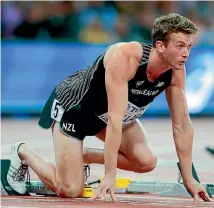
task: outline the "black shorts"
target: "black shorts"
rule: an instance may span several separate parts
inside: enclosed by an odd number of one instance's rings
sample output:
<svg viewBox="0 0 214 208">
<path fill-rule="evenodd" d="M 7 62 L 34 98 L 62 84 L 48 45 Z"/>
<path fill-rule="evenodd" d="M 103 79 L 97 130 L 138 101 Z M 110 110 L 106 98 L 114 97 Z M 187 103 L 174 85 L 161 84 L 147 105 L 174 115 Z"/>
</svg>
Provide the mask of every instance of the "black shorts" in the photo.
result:
<svg viewBox="0 0 214 208">
<path fill-rule="evenodd" d="M 45 105 L 42 111 L 39 121 L 39 125 L 43 128 L 47 129 L 51 127 L 54 123 L 56 121 L 60 123 L 60 127 L 63 133 L 68 136 L 76 138 L 80 140 L 82 140 L 87 136 L 93 136 L 100 132 L 100 131 L 106 127 L 106 123 L 105 123 L 101 120 L 94 114 L 83 109 L 82 108 L 81 103 L 73 107 L 67 111 L 64 111 L 63 107 L 61 106 L 56 97 L 55 90 L 54 90 Z"/>
</svg>

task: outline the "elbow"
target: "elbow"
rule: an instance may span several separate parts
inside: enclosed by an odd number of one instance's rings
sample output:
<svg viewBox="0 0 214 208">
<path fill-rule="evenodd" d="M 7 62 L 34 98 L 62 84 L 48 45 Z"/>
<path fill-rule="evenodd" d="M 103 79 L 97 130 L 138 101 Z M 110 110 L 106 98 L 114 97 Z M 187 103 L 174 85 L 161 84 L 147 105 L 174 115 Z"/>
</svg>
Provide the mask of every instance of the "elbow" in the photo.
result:
<svg viewBox="0 0 214 208">
<path fill-rule="evenodd" d="M 192 126 L 188 127 L 189 128 L 184 128 L 181 126 L 177 127 L 174 127 L 173 130 L 173 136 L 176 138 L 183 136 L 186 136 L 184 137 L 188 136 L 193 137 L 194 135 L 194 130 Z"/>
<path fill-rule="evenodd" d="M 176 136 L 186 135 L 193 136 L 194 134 L 194 129 L 191 121 L 189 117 L 190 116 L 185 116 L 183 120 L 179 122 L 173 122 L 173 135 Z"/>
<path fill-rule="evenodd" d="M 173 135 L 177 150 L 181 151 L 182 152 L 186 152 L 193 148 L 192 147 L 194 135 L 194 130 L 192 125 L 191 122 L 186 122 L 188 123 L 182 124 L 173 125 Z"/>
</svg>

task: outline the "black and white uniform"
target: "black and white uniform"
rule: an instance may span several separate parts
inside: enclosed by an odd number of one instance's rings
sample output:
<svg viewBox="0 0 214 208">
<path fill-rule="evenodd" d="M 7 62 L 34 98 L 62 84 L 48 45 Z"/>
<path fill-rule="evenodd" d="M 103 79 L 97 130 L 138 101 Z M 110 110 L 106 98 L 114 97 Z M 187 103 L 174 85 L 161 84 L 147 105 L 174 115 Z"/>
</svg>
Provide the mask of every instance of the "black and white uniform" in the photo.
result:
<svg viewBox="0 0 214 208">
<path fill-rule="evenodd" d="M 105 52 L 103 52 L 88 69 L 78 71 L 64 80 L 58 85 L 57 85 L 45 106 L 41 115 L 39 123 L 43 128 L 49 128 L 55 120 L 59 122 L 62 131 L 67 135 L 83 140 L 87 136 L 95 135 L 96 134 L 106 127 L 108 119 L 107 112 L 108 106 L 106 89 L 105 84 L 105 69 L 103 63 Z M 126 114 L 123 120 L 123 127 L 129 124 L 141 116 L 145 112 L 149 105 L 154 99 L 157 96 L 167 88 L 171 84 L 172 74 L 172 69 L 170 69 L 160 75 L 158 79 L 154 82 L 150 82 L 147 78 L 146 71 L 150 53 L 152 46 L 148 44 L 142 44 L 143 52 L 141 62 L 134 77 L 128 82 L 128 105 Z"/>
</svg>

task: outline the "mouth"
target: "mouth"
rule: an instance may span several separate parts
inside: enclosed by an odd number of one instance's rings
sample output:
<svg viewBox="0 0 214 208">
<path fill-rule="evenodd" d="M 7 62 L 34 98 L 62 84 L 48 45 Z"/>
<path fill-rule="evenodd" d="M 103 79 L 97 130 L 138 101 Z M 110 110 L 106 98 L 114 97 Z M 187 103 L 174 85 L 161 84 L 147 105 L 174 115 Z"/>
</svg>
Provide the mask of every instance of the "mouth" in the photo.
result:
<svg viewBox="0 0 214 208">
<path fill-rule="evenodd" d="M 179 61 L 180 64 L 185 64 L 187 62 L 185 61 Z"/>
</svg>

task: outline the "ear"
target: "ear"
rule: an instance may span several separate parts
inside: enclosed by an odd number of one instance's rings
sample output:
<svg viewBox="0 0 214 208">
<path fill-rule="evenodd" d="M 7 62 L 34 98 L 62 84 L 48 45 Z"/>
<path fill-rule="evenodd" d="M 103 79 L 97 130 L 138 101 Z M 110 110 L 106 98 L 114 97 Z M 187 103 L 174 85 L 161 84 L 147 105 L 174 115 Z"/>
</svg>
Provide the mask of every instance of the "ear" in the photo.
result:
<svg viewBox="0 0 214 208">
<path fill-rule="evenodd" d="M 164 41 L 156 41 L 156 44 L 155 42 L 157 50 L 162 53 L 164 50 L 165 46 L 163 42 Z"/>
</svg>

